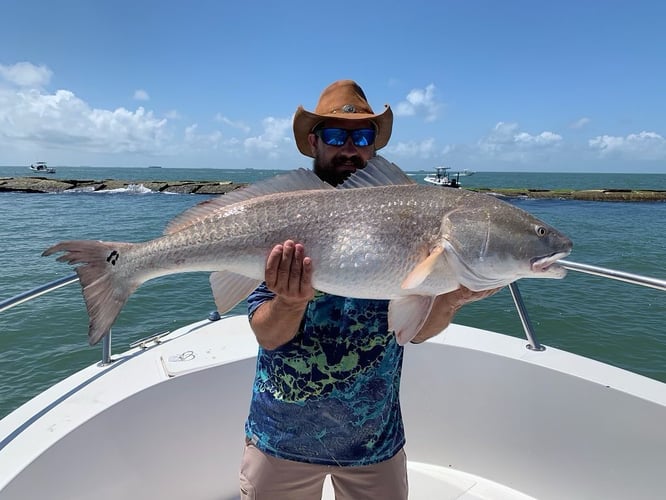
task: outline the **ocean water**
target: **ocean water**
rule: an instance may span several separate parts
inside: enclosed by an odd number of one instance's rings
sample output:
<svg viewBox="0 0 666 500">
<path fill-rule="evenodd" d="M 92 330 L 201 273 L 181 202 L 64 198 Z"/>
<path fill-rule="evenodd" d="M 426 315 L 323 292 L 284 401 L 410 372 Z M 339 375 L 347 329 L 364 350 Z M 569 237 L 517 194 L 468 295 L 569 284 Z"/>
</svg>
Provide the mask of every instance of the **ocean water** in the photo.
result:
<svg viewBox="0 0 666 500">
<path fill-rule="evenodd" d="M 71 267 L 40 255 L 45 248 L 64 239 L 100 239 L 122 241 L 141 241 L 159 236 L 170 218 L 208 197 L 200 195 L 159 194 L 136 189 L 111 193 L 76 193 L 44 194 L 0 193 L 0 300 L 71 273 Z M 666 382 L 666 293 L 572 272 L 563 280 L 520 280 L 519 285 L 540 342 L 573 352 Z M 73 284 L 0 314 L 0 418 L 50 385 L 101 358 L 100 348 L 87 346 L 87 315 L 78 284 Z M 572 260 L 666 279 L 666 203 L 622 203 L 519 199 L 512 202 L 561 230 L 575 242 Z M 127 303 L 113 329 L 114 352 L 122 352 L 134 340 L 205 318 L 215 308 L 206 273 L 191 273 L 161 278 L 144 284 Z M 582 189 L 609 188 L 666 189 L 666 174 L 565 174 L 480 172 L 460 179 L 465 186 L 497 188 L 508 187 L 551 189 L 563 188 Z M 59 167 L 55 177 L 63 179 L 204 180 L 252 182 L 281 172 L 269 170 L 174 169 Z M 507 289 L 492 297 L 463 308 L 454 321 L 522 337 L 522 329 Z M 0 177 L 30 175 L 26 167 L 0 167 Z M 414 172 L 413 177 L 419 182 L 427 172 Z M 243 303 L 232 312 L 245 313 Z"/>
</svg>

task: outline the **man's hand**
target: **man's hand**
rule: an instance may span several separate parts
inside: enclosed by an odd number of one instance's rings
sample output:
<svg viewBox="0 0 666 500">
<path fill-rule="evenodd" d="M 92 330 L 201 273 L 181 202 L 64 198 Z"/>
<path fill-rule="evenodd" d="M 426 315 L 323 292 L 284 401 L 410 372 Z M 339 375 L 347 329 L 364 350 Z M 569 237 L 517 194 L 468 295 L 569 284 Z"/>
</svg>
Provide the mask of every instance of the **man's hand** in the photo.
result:
<svg viewBox="0 0 666 500">
<path fill-rule="evenodd" d="M 437 298 L 445 298 L 446 301 L 457 309 L 468 303 L 478 301 L 493 295 L 502 289 L 502 287 L 498 288 L 476 292 L 472 291 L 462 285 L 456 290 L 442 295 Z"/>
<path fill-rule="evenodd" d="M 276 294 L 273 299 L 265 302 L 256 309 L 251 321 L 251 326 L 260 345 L 266 349 L 275 349 L 292 339 L 297 333 L 308 302 L 314 297 L 315 291 L 311 284 L 312 276 L 312 263 L 310 258 L 305 255 L 304 245 L 288 240 L 283 243 L 273 247 L 266 261 L 265 280 L 267 287 Z"/>
<path fill-rule="evenodd" d="M 465 304 L 483 299 L 496 293 L 502 288 L 474 292 L 463 286 L 456 290 L 437 296 L 433 304 L 430 314 L 417 334 L 412 341 L 412 343 L 420 343 L 438 334 L 449 325 L 457 311 Z"/>
<path fill-rule="evenodd" d="M 312 263 L 310 258 L 305 255 L 304 245 L 288 240 L 282 244 L 276 245 L 271 251 L 267 259 L 265 273 L 266 286 L 284 301 L 292 303 L 307 302 L 313 298 L 315 292 L 311 285 L 312 273 Z"/>
</svg>

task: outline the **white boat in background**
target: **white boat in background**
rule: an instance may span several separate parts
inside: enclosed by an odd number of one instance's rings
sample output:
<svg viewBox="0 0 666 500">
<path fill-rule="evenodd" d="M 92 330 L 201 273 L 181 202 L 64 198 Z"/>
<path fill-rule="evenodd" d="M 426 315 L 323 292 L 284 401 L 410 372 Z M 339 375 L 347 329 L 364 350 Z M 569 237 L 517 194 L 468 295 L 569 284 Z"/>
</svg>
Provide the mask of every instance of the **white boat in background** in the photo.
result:
<svg viewBox="0 0 666 500">
<path fill-rule="evenodd" d="M 467 169 L 465 169 L 459 172 L 458 173 L 460 177 L 467 176 L 471 176 L 475 174 L 475 172 Z"/>
<path fill-rule="evenodd" d="M 56 169 L 53 167 L 48 167 L 46 162 L 36 162 L 30 165 L 30 169 L 36 172 L 43 173 L 51 174 L 56 172 Z"/>
<path fill-rule="evenodd" d="M 410 499 L 666 499 L 666 384 L 603 363 L 538 344 L 515 282 L 510 288 L 528 340 L 454 324 L 425 344 L 406 346 L 401 395 L 406 430 Z M 238 499 L 238 470 L 243 447 L 243 431 L 254 374 L 257 345 L 245 316 L 212 317 L 208 319 L 139 341 L 123 353 L 111 355 L 109 337 L 105 337 L 102 361 L 79 371 L 30 400 L 0 421 L 0 500 L 47 499 Z M 561 260 L 568 269 L 666 290 L 666 281 Z M 0 312 L 78 279 L 71 275 L 0 303 Z M 327 481 L 322 498 L 333 499 L 332 487 Z"/>
<path fill-rule="evenodd" d="M 424 176 L 424 181 L 427 183 L 445 187 L 459 188 L 460 186 L 459 178 L 460 174 L 458 173 L 454 174 L 448 171 L 451 169 L 448 167 L 440 166 L 442 167 L 436 167 L 435 173 Z"/>
</svg>

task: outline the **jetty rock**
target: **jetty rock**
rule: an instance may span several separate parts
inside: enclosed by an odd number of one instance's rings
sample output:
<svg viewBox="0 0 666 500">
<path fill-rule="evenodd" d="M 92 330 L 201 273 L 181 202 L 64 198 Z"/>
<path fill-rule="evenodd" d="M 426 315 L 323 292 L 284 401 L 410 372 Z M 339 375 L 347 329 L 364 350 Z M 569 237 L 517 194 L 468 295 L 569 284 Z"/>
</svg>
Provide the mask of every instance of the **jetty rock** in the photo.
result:
<svg viewBox="0 0 666 500">
<path fill-rule="evenodd" d="M 220 195 L 248 185 L 245 183 L 235 183 L 231 181 L 195 181 L 191 180 L 173 181 L 149 181 L 108 179 L 104 180 L 69 180 L 34 176 L 28 177 L 0 177 L 0 192 L 51 193 L 86 191 L 107 191 L 121 189 L 145 189 L 156 192 L 188 194 Z M 589 201 L 642 201 L 647 202 L 666 201 L 666 190 L 599 189 L 572 190 L 563 189 L 487 188 L 466 188 L 467 189 L 504 198 L 537 198 L 582 200 Z M 440 189 L 452 189 L 447 186 Z"/>
<path fill-rule="evenodd" d="M 58 193 L 70 191 L 107 191 L 121 189 L 129 189 L 140 186 L 151 191 L 184 194 L 205 194 L 210 195 L 223 194 L 247 185 L 228 181 L 145 181 L 135 180 L 131 181 L 111 179 L 101 180 L 83 180 L 57 179 L 42 177 L 2 177 L 0 181 L 0 192 L 51 193 Z"/>
</svg>

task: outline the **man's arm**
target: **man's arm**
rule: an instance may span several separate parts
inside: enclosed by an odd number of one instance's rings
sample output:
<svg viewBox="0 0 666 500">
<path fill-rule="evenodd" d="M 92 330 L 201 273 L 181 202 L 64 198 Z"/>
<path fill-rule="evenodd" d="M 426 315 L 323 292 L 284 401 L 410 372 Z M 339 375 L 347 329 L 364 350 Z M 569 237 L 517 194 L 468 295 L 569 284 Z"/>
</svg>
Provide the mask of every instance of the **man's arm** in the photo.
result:
<svg viewBox="0 0 666 500">
<path fill-rule="evenodd" d="M 448 293 L 437 296 L 434 302 L 430 313 L 423 326 L 411 342 L 414 343 L 420 343 L 438 334 L 445 328 L 449 326 L 455 314 L 464 304 L 480 300 L 498 292 L 501 288 L 494 289 L 478 292 L 474 292 L 462 286 L 458 289 Z"/>
<path fill-rule="evenodd" d="M 312 265 L 310 258 L 305 256 L 304 246 L 287 239 L 284 244 L 276 245 L 271 251 L 266 261 L 265 280 L 266 286 L 275 294 L 274 298 L 263 303 L 255 311 L 250 322 L 258 342 L 263 348 L 271 350 L 283 345 L 294 337 L 298 331 L 302 318 L 308 303 L 314 296 L 315 292 L 311 285 Z"/>
</svg>

